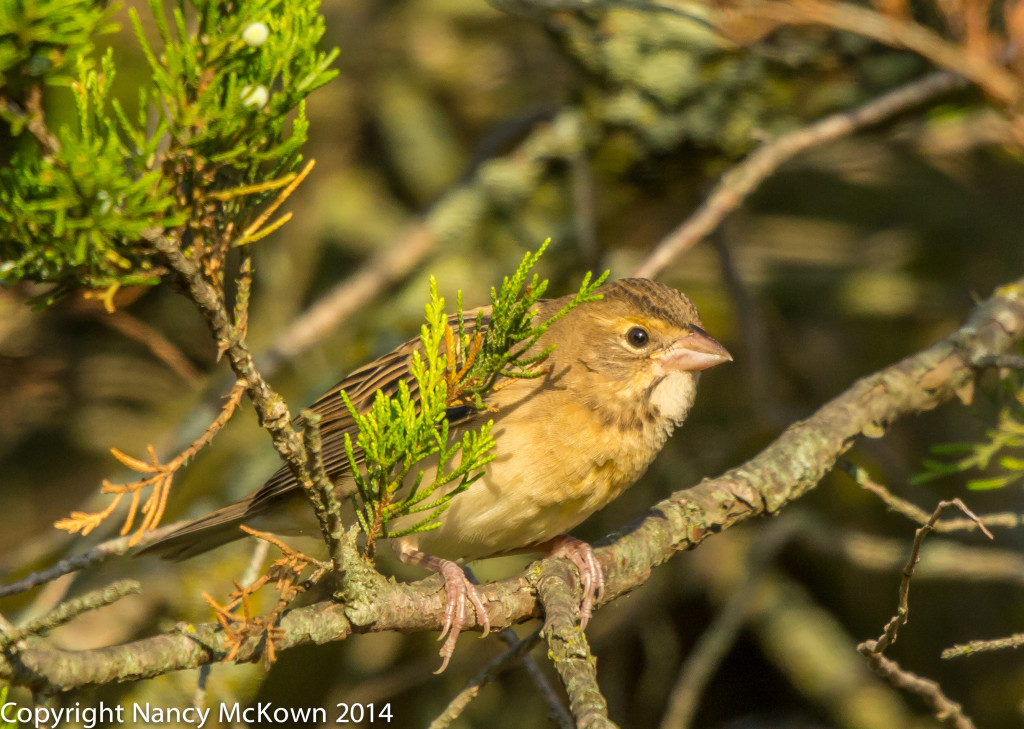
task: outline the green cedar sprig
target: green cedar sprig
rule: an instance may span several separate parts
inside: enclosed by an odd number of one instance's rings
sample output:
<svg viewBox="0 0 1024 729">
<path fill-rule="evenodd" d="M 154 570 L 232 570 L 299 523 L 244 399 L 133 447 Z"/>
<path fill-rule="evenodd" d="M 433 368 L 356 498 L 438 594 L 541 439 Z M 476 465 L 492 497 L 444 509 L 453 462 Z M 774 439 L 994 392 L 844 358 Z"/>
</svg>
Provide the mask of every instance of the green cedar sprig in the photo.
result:
<svg viewBox="0 0 1024 729">
<path fill-rule="evenodd" d="M 30 4 L 0 0 L 0 31 L 10 26 L 11 34 L 0 33 L 0 100 L 11 99 L 17 87 L 51 86 L 57 77 L 67 80 L 73 100 L 73 120 L 48 130 L 53 144 L 37 128 L 46 121 L 36 111 L 34 132 L 24 105 L 0 104 L 0 123 L 6 122 L 16 141 L 8 164 L 0 165 L 0 284 L 28 280 L 56 284 L 41 304 L 77 287 L 113 289 L 123 284 L 156 284 L 164 270 L 143 235 L 155 230 L 175 240 L 214 277 L 221 275 L 228 251 L 271 200 L 276 197 L 298 167 L 308 125 L 304 111 L 304 97 L 336 75 L 329 67 L 337 53 L 316 49 L 325 27 L 317 2 L 288 3 L 283 0 L 179 0 L 168 14 L 161 0 L 148 0 L 159 39 L 152 43 L 136 10 L 129 11 L 137 39 L 149 64 L 151 79 L 140 85 L 138 101 L 113 97 L 114 57 L 109 51 L 96 66 L 89 55 L 91 35 L 110 29 L 109 13 L 95 11 L 101 3 L 74 0 L 40 0 Z M 28 71 L 60 60 L 49 76 L 30 77 Z M 63 44 L 47 55 L 45 38 Z M 34 8 L 31 14 L 4 10 L 8 6 Z"/>
<path fill-rule="evenodd" d="M 548 282 L 534 273 L 527 285 L 527 277 L 550 243 L 548 238 L 535 253 L 526 253 L 512 277 L 504 277 L 500 289 L 491 288 L 490 296 L 492 307 L 491 320 L 483 334 L 483 319 L 478 315 L 472 335 L 468 332 L 462 311 L 460 291 L 457 303 L 458 340 L 452 371 L 463 373 L 453 392 L 458 401 L 468 403 L 481 410 L 485 408 L 484 395 L 493 389 L 499 378 L 535 378 L 544 373 L 537 365 L 547 357 L 554 345 L 539 351 L 531 352 L 539 339 L 552 324 L 580 304 L 601 298 L 593 293 L 609 276 L 608 270 L 592 282 L 590 272 L 586 273 L 578 292 L 564 307 L 545 321 L 534 325 L 533 308 L 546 291 Z"/>
<path fill-rule="evenodd" d="M 340 393 L 359 430 L 355 442 L 346 434 L 345 449 L 356 486 L 355 502 L 358 524 L 367 536 L 366 554 L 372 555 L 377 538 L 402 536 L 436 529 L 452 498 L 466 489 L 483 474 L 483 469 L 494 457 L 493 420 L 464 429 L 460 437 L 453 437 L 448 417 L 452 408 L 472 404 L 486 410 L 486 396 L 505 378 L 539 377 L 541 364 L 553 347 L 531 352 L 541 335 L 556 321 L 577 305 L 600 298 L 595 289 L 607 278 L 607 271 L 594 282 L 586 275 L 577 294 L 558 313 L 536 324 L 533 309 L 549 283 L 534 274 L 526 284 L 532 268 L 548 246 L 546 241 L 536 253 L 526 255 L 513 276 L 505 278 L 500 289 L 492 289 L 492 311 L 488 321 L 478 316 L 472 333 L 467 331 L 460 292 L 457 297 L 455 314 L 448 317 L 435 280 L 431 277 L 429 301 L 420 337 L 422 352 L 413 351 L 410 371 L 416 395 L 407 381 L 400 381 L 395 395 L 378 391 L 369 412 L 359 413 L 345 391 Z M 420 513 L 420 519 L 395 525 L 396 520 Z M 423 461 L 436 458 L 436 469 Z"/>
<path fill-rule="evenodd" d="M 446 417 L 448 402 L 445 372 L 447 360 L 441 350 L 448 322 L 444 310 L 445 300 L 438 294 L 436 280 L 430 279 L 430 302 L 426 307 L 427 322 L 421 329 L 422 354 L 413 351 L 410 372 L 417 385 L 418 397 L 413 396 L 406 381 L 400 381 L 397 394 L 392 397 L 379 390 L 370 411 L 361 415 L 343 390 L 341 394 L 359 429 L 356 443 L 362 453 L 365 470 L 361 470 L 351 438 L 346 434 L 345 447 L 358 492 L 356 514 L 361 528 L 368 538 L 367 552 L 372 554 L 374 542 L 378 536 L 393 537 L 425 531 L 441 526 L 436 520 L 449 507 L 451 498 L 482 475 L 482 467 L 494 458 L 489 452 L 494 445 L 491 420 L 476 430 L 466 430 L 459 441 L 451 442 L 449 424 Z M 425 484 L 425 472 L 420 469 L 407 489 L 406 480 L 419 463 L 435 454 L 437 458 L 436 474 Z M 429 512 L 413 525 L 395 531 L 388 525 L 399 516 Z M 459 483 L 447 493 L 437 491 L 455 481 Z M 461 453 L 456 465 L 453 458 Z"/>
</svg>

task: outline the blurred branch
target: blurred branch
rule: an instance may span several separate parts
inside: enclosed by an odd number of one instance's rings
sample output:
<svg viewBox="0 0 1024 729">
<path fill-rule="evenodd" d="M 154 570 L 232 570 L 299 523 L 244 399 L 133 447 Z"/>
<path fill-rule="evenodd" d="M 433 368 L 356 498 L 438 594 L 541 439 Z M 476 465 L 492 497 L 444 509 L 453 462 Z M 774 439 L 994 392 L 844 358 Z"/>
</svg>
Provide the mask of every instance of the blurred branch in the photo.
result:
<svg viewBox="0 0 1024 729">
<path fill-rule="evenodd" d="M 1004 354 L 1002 355 L 991 355 L 978 358 L 976 364 L 980 367 L 990 366 L 992 367 L 1012 369 L 1024 369 L 1024 355 L 1014 354 Z"/>
<path fill-rule="evenodd" d="M 370 302 L 386 288 L 402 280 L 417 268 L 437 247 L 437 241 L 425 221 L 417 221 L 399 242 L 377 253 L 357 272 L 340 282 L 293 321 L 261 359 L 265 372 L 273 372 L 282 363 L 293 358 L 330 333 L 343 321 Z"/>
<path fill-rule="evenodd" d="M 797 520 L 783 520 L 774 523 L 758 537 L 756 550 L 750 550 L 747 555 L 747 573 L 745 579 L 733 591 L 687 657 L 671 690 L 668 704 L 659 729 L 687 729 L 691 726 L 705 687 L 729 651 L 754 606 L 754 593 L 767 576 L 766 567 L 774 561 L 779 552 L 798 531 L 801 525 Z"/>
<path fill-rule="evenodd" d="M 31 635 L 40 635 L 66 624 L 83 613 L 109 605 L 129 595 L 138 594 L 142 591 L 141 584 L 134 580 L 121 580 L 100 589 L 94 590 L 79 597 L 64 601 L 45 614 L 0 636 L 0 651 L 7 651 L 16 643 Z"/>
<path fill-rule="evenodd" d="M 977 522 L 977 517 L 959 498 L 939 503 L 926 523 L 917 529 L 910 556 L 904 569 L 899 589 L 897 613 L 886 625 L 879 639 L 865 641 L 858 645 L 858 651 L 867 658 L 872 669 L 898 687 L 915 693 L 927 702 L 940 720 L 952 722 L 958 729 L 975 729 L 973 722 L 962 711 L 961 706 L 948 698 L 936 682 L 921 677 L 900 667 L 896 662 L 886 658 L 883 653 L 896 639 L 900 628 L 909 621 L 909 588 L 917 565 L 920 560 L 920 550 L 925 537 L 934 530 L 934 526 L 942 512 L 948 507 L 956 507 Z M 993 537 L 979 521 L 979 526 L 988 537 Z"/>
<path fill-rule="evenodd" d="M 865 662 L 851 647 L 857 642 L 844 624 L 803 586 L 782 570 L 766 564 L 747 610 L 744 628 L 767 660 L 771 662 L 800 696 L 828 720 L 825 725 L 839 729 L 891 729 L 895 727 L 933 728 L 938 724 L 906 705 L 902 695 L 871 672 Z M 761 537 L 767 527 L 762 522 L 743 529 L 732 530 L 727 537 L 709 541 L 688 560 L 689 573 L 701 582 L 708 599 L 720 611 L 747 579 L 761 547 Z M 797 539 L 803 539 L 818 523 L 814 515 L 793 507 L 773 522 L 795 522 Z M 834 537 L 835 527 L 820 525 Z M 901 565 L 907 556 L 905 548 L 898 558 Z"/>
<path fill-rule="evenodd" d="M 755 18 L 790 25 L 818 25 L 867 37 L 889 46 L 907 49 L 972 82 L 998 101 L 1011 108 L 1016 106 L 1022 98 L 1022 85 L 1020 79 L 982 53 L 972 53 L 966 45 L 948 41 L 937 33 L 911 19 L 881 13 L 854 3 L 817 0 L 751 0 L 742 3 L 738 12 L 744 19 Z"/>
<path fill-rule="evenodd" d="M 615 729 L 616 725 L 607 716 L 607 702 L 597 685 L 596 664 L 585 635 L 579 624 L 579 590 L 575 587 L 576 573 L 567 559 L 550 559 L 543 561 L 534 581 L 537 597 L 544 608 L 545 621 L 541 632 L 548 645 L 548 654 L 555 667 L 569 696 L 570 709 L 579 729 Z"/>
<path fill-rule="evenodd" d="M 719 230 L 711 239 L 718 254 L 723 279 L 735 309 L 744 348 L 742 355 L 737 358 L 744 369 L 743 381 L 748 390 L 754 416 L 764 423 L 778 423 L 783 417 L 775 388 L 771 383 L 775 381 L 767 331 L 759 304 L 743 282 L 736 267 L 730 246 L 723 231 Z"/>
<path fill-rule="evenodd" d="M 654 278 L 674 259 L 684 253 L 708 235 L 764 181 L 783 164 L 806 150 L 843 137 L 865 127 L 880 123 L 905 111 L 965 85 L 964 78 L 952 72 L 937 72 L 899 87 L 855 109 L 836 113 L 807 126 L 781 136 L 764 145 L 726 173 L 702 205 L 691 215 L 657 244 L 655 248 L 634 272 L 633 276 Z"/>
<path fill-rule="evenodd" d="M 201 379 L 201 374 L 176 345 L 169 340 L 159 331 L 143 321 L 120 310 L 97 312 L 97 320 L 145 346 L 170 369 L 191 385 L 197 385 Z"/>
<path fill-rule="evenodd" d="M 659 502 L 642 518 L 604 540 L 596 553 L 606 575 L 604 604 L 646 582 L 654 568 L 668 560 L 675 552 L 695 547 L 708 537 L 756 515 L 775 513 L 817 485 L 841 454 L 848 450 L 863 431 L 878 436 L 889 422 L 901 416 L 926 411 L 950 400 L 976 376 L 975 358 L 1012 351 L 1024 336 L 1024 284 L 1024 280 L 1002 287 L 992 298 L 980 304 L 962 327 L 930 347 L 861 380 L 806 419 L 791 426 L 774 442 L 747 463 Z M 32 687 L 50 685 L 62 689 L 151 676 L 221 660 L 227 655 L 225 636 L 214 624 L 189 626 L 189 631 L 156 636 L 125 645 L 72 653 L 44 648 L 21 651 L 16 662 L 0 656 L 0 679 Z M 341 640 L 356 632 L 439 630 L 444 622 L 444 599 L 432 579 L 406 586 L 369 575 L 373 585 L 346 596 L 348 603 L 324 602 L 286 612 L 281 621 L 282 634 L 276 649 Z M 532 618 L 540 613 L 535 593 L 523 575 L 484 586 L 480 589 L 495 629 Z M 252 638 L 239 648 L 236 661 L 252 661 L 260 656 L 260 643 Z"/>
<path fill-rule="evenodd" d="M 1003 582 L 1024 587 L 1024 556 L 1014 550 L 970 547 L 948 541 L 931 539 L 922 549 L 923 560 L 916 573 L 916 580 L 930 579 L 953 580 L 960 582 Z M 834 555 L 861 569 L 876 571 L 888 571 L 900 568 L 905 562 L 905 544 L 903 540 L 882 538 L 875 534 L 845 531 L 837 534 L 833 525 L 816 524 L 809 527 L 804 534 L 814 548 L 826 554 Z"/>
<path fill-rule="evenodd" d="M 0 598 L 24 592 L 46 583 L 54 581 L 60 577 L 103 562 L 112 557 L 126 554 L 137 546 L 144 546 L 150 542 L 155 541 L 171 533 L 187 522 L 179 521 L 146 533 L 137 543 L 132 544 L 134 535 L 124 536 L 105 541 L 83 553 L 64 559 L 48 568 L 30 574 L 14 582 L 0 586 Z"/>
</svg>

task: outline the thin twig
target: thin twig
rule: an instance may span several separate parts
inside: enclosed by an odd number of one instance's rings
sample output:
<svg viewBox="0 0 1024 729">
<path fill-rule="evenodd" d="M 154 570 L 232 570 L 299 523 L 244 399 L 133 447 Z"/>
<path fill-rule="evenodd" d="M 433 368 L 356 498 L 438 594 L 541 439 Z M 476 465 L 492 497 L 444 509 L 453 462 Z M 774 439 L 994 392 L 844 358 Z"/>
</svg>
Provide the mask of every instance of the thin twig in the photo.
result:
<svg viewBox="0 0 1024 729">
<path fill-rule="evenodd" d="M 445 710 L 430 723 L 428 729 L 446 729 L 462 712 L 476 696 L 482 687 L 493 680 L 496 676 L 522 658 L 539 642 L 541 635 L 541 628 L 522 640 L 518 640 L 508 649 L 485 665 L 479 672 L 472 677 L 464 688 L 451 699 Z"/>
<path fill-rule="evenodd" d="M 48 568 L 30 574 L 14 582 L 0 586 L 0 598 L 24 592 L 46 583 L 51 582 L 63 576 L 103 562 L 110 558 L 126 554 L 137 546 L 142 547 L 167 535 L 184 525 L 186 521 L 179 521 L 146 533 L 136 545 L 131 544 L 133 536 L 124 536 L 105 541 L 83 553 L 64 559 Z"/>
<path fill-rule="evenodd" d="M 48 632 L 69 622 L 83 613 L 103 607 L 130 595 L 142 593 L 141 584 L 134 580 L 121 580 L 99 589 L 91 591 L 81 596 L 61 603 L 45 614 L 32 620 L 0 637 L 0 650 L 5 650 L 30 635 L 38 635 Z"/>
<path fill-rule="evenodd" d="M 992 535 L 987 527 L 1002 527 L 1015 528 L 1024 523 L 1024 515 L 1013 513 L 1001 513 L 968 518 L 939 520 L 932 522 L 929 514 L 918 506 L 894 494 L 882 485 L 871 479 L 866 470 L 844 459 L 837 459 L 836 466 L 850 477 L 860 486 L 880 499 L 892 510 L 919 524 L 930 524 L 930 529 L 940 533 L 947 533 L 959 531 L 971 531 L 979 529 L 991 539 Z"/>
<path fill-rule="evenodd" d="M 937 719 L 951 723 L 958 729 L 976 729 L 972 720 L 964 714 L 960 705 L 947 697 L 937 682 L 917 675 L 902 668 L 894 661 L 880 654 L 866 653 L 873 670 L 896 687 L 913 693 L 924 699 L 933 709 Z"/>
<path fill-rule="evenodd" d="M 836 113 L 812 124 L 779 137 L 763 146 L 725 174 L 705 202 L 688 218 L 660 242 L 635 272 L 634 276 L 652 278 L 658 275 L 672 260 L 688 250 L 709 234 L 768 177 L 779 167 L 801 152 L 842 137 L 862 128 L 882 122 L 911 108 L 966 85 L 963 77 L 951 72 L 936 72 L 886 93 L 855 109 Z"/>
<path fill-rule="evenodd" d="M 955 507 L 977 522 L 977 516 L 959 499 L 939 502 L 928 521 L 916 530 L 910 556 L 904 569 L 899 589 L 897 613 L 886 625 L 879 639 L 865 641 L 858 645 L 858 651 L 867 658 L 872 669 L 898 687 L 913 692 L 930 704 L 939 720 L 950 722 L 959 729 L 975 729 L 973 722 L 964 714 L 960 705 L 946 697 L 937 683 L 908 671 L 882 654 L 897 638 L 899 629 L 906 624 L 909 618 L 909 594 L 910 584 L 920 557 L 921 546 L 926 536 L 933 531 L 940 515 L 946 508 Z M 980 528 L 991 538 L 991 534 L 979 523 Z"/>
<path fill-rule="evenodd" d="M 523 656 L 520 663 L 548 705 L 550 719 L 561 729 L 575 729 L 575 723 L 560 694 L 548 679 L 543 670 L 533 656 L 528 653 Z M 499 632 L 498 637 L 512 648 L 523 642 L 511 628 L 507 628 Z"/>
<path fill-rule="evenodd" d="M 976 653 L 1017 648 L 1024 646 L 1024 633 L 1019 633 L 997 639 L 971 641 L 965 644 L 957 644 L 942 651 L 941 658 L 946 659 L 968 656 Z"/>
<path fill-rule="evenodd" d="M 97 320 L 109 326 L 128 337 L 144 345 L 169 368 L 190 384 L 197 384 L 201 376 L 199 371 L 183 353 L 180 349 L 155 328 L 122 310 L 116 310 L 112 312 L 97 312 Z"/>
<path fill-rule="evenodd" d="M 30 88 L 26 100 L 26 109 L 28 116 L 26 127 L 39 142 L 45 154 L 51 157 L 61 152 L 61 145 L 59 141 L 49 128 L 46 122 L 43 100 L 43 91 L 41 83 L 37 83 Z"/>
</svg>

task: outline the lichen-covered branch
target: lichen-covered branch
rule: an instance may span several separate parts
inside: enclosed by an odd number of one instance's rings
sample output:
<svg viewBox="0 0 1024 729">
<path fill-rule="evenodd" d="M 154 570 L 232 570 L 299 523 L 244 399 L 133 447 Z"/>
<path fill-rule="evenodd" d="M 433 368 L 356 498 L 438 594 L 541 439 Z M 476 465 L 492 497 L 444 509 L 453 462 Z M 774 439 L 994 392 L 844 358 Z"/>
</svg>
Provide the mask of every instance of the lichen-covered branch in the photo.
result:
<svg viewBox="0 0 1024 729">
<path fill-rule="evenodd" d="M 609 719 L 607 703 L 597 683 L 596 664 L 585 635 L 579 624 L 580 594 L 574 586 L 578 580 L 571 564 L 565 560 L 544 560 L 536 572 L 531 572 L 531 581 L 544 608 L 545 620 L 542 634 L 548 644 L 550 657 L 567 691 L 571 710 L 579 729 L 615 729 L 616 725 Z"/>
<path fill-rule="evenodd" d="M 656 567 L 680 550 L 693 548 L 710 535 L 751 517 L 776 512 L 814 487 L 862 433 L 879 438 L 887 424 L 902 416 L 929 410 L 969 390 L 977 374 L 976 363 L 991 355 L 1012 352 L 1024 335 L 1024 279 L 1001 289 L 978 308 L 962 327 L 932 346 L 859 381 L 804 421 L 794 424 L 755 458 L 717 478 L 707 479 L 656 504 L 647 515 L 604 540 L 596 551 L 606 576 L 605 603 L 643 584 Z M 50 686 L 58 690 L 147 677 L 220 660 L 227 655 L 223 634 L 215 625 L 205 624 L 124 645 L 76 653 L 36 647 L 0 658 L 0 679 L 35 688 Z M 444 598 L 435 579 L 409 585 L 391 583 L 377 576 L 368 581 L 366 590 L 349 589 L 346 603 L 325 602 L 287 612 L 281 621 L 282 637 L 275 645 L 279 651 L 297 645 L 341 640 L 356 632 L 439 630 L 443 622 Z M 539 616 L 540 609 L 531 583 L 522 575 L 480 588 L 494 629 Z M 259 641 L 253 639 L 238 650 L 238 662 L 259 659 Z"/>
</svg>

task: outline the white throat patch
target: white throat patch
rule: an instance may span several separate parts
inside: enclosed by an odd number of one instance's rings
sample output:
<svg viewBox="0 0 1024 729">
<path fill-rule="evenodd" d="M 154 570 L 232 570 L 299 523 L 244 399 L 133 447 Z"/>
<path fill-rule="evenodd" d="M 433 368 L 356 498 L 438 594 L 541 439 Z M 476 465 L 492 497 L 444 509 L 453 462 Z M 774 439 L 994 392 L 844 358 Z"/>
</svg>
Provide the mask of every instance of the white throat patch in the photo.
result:
<svg viewBox="0 0 1024 729">
<path fill-rule="evenodd" d="M 670 420 L 677 426 L 685 417 L 695 401 L 697 373 L 673 371 L 668 373 L 655 387 L 652 393 L 650 402 L 659 412 L 662 417 Z"/>
</svg>

